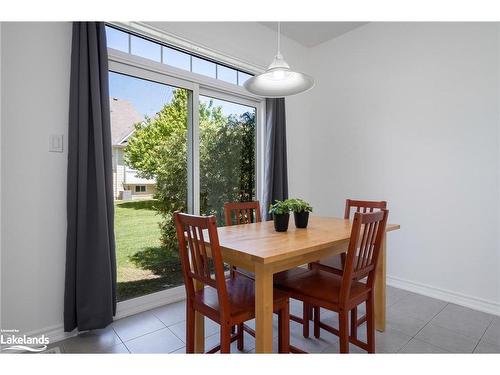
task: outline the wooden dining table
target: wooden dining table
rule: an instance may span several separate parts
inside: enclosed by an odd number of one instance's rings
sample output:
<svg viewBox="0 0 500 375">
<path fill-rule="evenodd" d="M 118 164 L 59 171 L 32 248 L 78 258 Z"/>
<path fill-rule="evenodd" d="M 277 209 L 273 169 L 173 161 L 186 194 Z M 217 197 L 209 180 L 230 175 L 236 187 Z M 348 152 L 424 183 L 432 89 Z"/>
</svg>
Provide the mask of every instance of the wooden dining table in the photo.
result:
<svg viewBox="0 0 500 375">
<path fill-rule="evenodd" d="M 310 215 L 308 227 L 304 229 L 296 229 L 292 219 L 287 232 L 276 232 L 272 221 L 263 222 L 218 228 L 219 240 L 224 262 L 255 273 L 255 309 L 256 353 L 272 353 L 273 343 L 273 275 L 279 272 L 303 265 L 337 254 L 345 252 L 348 246 L 352 222 L 346 219 Z M 385 331 L 386 309 L 386 237 L 385 235 L 376 272 L 375 291 L 375 325 L 377 330 Z M 197 314 L 195 320 L 195 352 L 204 353 L 204 318 L 201 314 Z M 396 224 L 387 224 L 386 233 L 401 228 Z M 203 288 L 201 284 L 196 288 Z"/>
</svg>

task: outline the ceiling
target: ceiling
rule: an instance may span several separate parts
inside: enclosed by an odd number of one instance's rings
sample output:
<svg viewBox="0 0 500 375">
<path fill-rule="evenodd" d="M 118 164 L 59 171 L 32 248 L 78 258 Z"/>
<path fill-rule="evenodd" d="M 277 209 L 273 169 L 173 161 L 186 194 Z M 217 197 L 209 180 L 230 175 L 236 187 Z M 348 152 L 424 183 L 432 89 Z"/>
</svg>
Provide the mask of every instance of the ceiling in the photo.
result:
<svg viewBox="0 0 500 375">
<path fill-rule="evenodd" d="M 313 47 L 319 44 L 346 33 L 358 27 L 365 25 L 368 22 L 281 22 L 281 34 L 286 36 L 307 47 Z M 260 22 L 261 24 L 277 31 L 277 22 Z"/>
</svg>

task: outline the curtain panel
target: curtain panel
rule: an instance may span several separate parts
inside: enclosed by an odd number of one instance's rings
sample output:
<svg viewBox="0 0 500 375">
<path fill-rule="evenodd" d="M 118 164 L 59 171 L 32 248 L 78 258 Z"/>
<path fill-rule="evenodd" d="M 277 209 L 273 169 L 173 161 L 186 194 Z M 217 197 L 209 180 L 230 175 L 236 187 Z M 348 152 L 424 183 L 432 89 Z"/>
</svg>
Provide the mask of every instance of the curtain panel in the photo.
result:
<svg viewBox="0 0 500 375">
<path fill-rule="evenodd" d="M 286 127 L 285 104 L 285 98 L 268 98 L 266 101 L 266 137 L 265 146 L 264 195 L 263 199 L 264 203 L 263 208 L 265 216 L 269 221 L 271 217 L 268 213 L 270 204 L 277 200 L 283 200 L 288 198 L 287 154 L 286 145 Z"/>
<path fill-rule="evenodd" d="M 80 331 L 103 328 L 111 323 L 116 312 L 116 269 L 114 227 L 114 206 L 112 190 L 112 163 L 107 50 L 106 45 L 105 24 L 100 22 L 74 22 L 73 28 L 71 63 L 68 147 L 67 194 L 67 223 L 66 270 L 64 304 L 64 329 L 68 332 L 76 328 Z"/>
</svg>

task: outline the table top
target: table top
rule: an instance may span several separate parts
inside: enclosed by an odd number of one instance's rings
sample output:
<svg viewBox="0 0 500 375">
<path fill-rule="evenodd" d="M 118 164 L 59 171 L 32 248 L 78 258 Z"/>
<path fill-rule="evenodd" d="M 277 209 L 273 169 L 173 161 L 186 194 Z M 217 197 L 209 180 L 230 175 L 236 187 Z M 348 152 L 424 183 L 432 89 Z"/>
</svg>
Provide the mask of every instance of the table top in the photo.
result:
<svg viewBox="0 0 500 375">
<path fill-rule="evenodd" d="M 308 227 L 304 229 L 295 228 L 293 217 L 290 218 L 288 232 L 275 232 L 273 221 L 223 227 L 218 228 L 219 243 L 222 249 L 240 253 L 246 257 L 250 256 L 254 262 L 265 263 L 270 263 L 281 260 L 330 247 L 341 242 L 347 242 L 350 238 L 352 222 L 345 219 L 310 215 Z M 386 231 L 392 231 L 400 228 L 399 224 L 387 224 Z"/>
</svg>

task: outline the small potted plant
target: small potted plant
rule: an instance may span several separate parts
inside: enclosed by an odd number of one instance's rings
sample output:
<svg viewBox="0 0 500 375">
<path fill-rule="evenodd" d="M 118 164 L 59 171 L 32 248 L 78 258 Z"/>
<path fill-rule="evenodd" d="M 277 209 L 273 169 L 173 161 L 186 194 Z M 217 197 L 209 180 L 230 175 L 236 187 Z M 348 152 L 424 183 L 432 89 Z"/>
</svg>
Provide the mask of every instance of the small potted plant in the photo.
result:
<svg viewBox="0 0 500 375">
<path fill-rule="evenodd" d="M 296 228 L 306 228 L 308 224 L 309 213 L 312 212 L 312 206 L 307 202 L 303 200 L 298 198 L 289 199 L 285 202 L 290 210 L 294 213 L 294 217 L 295 223 Z"/>
<path fill-rule="evenodd" d="M 269 213 L 273 215 L 274 225 L 276 232 L 286 232 L 288 228 L 289 220 L 289 213 L 290 209 L 285 201 L 276 200 L 274 204 L 271 204 L 270 208 Z"/>
</svg>

